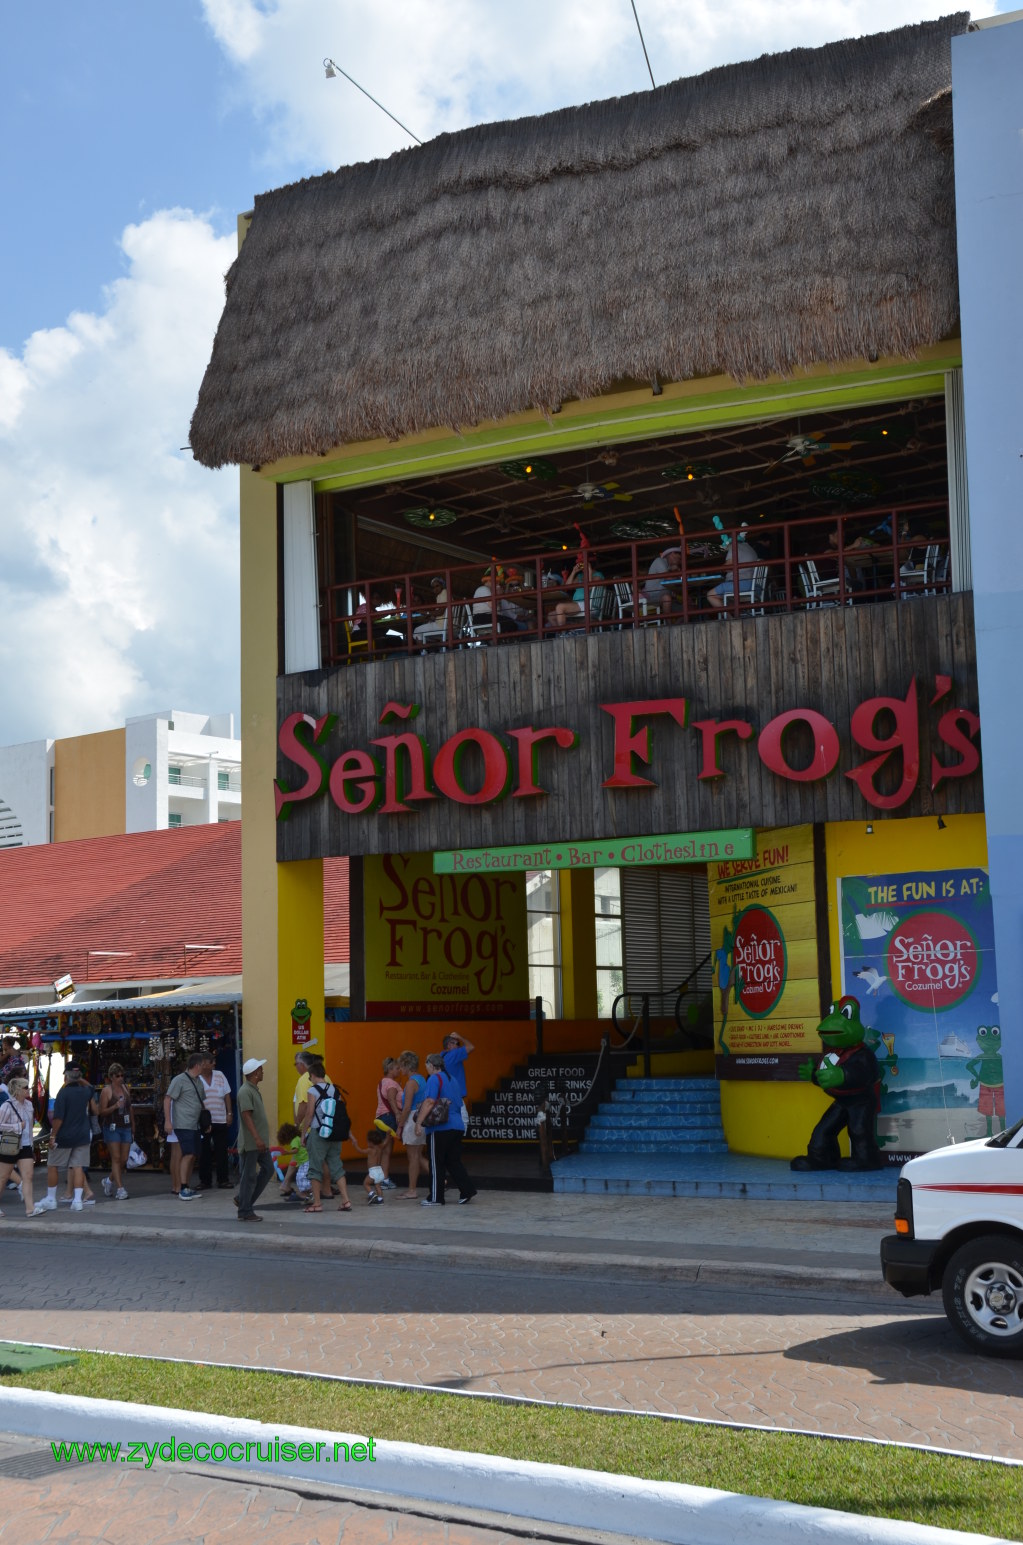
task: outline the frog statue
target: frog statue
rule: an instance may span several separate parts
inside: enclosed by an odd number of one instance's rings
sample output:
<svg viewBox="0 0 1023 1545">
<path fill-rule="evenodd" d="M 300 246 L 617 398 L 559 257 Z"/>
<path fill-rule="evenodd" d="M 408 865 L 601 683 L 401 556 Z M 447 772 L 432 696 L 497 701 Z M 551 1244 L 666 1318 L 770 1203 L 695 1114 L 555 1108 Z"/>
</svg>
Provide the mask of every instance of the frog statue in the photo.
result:
<svg viewBox="0 0 1023 1545">
<path fill-rule="evenodd" d="M 1000 1130 L 1004 1132 L 1006 1126 L 1003 1065 L 1001 1051 L 1001 1034 L 999 1025 L 978 1026 L 976 1040 L 980 1055 L 965 1062 L 965 1071 L 971 1075 L 970 1090 L 979 1087 L 978 1113 L 986 1117 L 987 1137 L 993 1136 L 993 1124 L 995 1116 L 999 1119 Z"/>
<path fill-rule="evenodd" d="M 817 1029 L 826 1053 L 820 1061 L 811 1058 L 799 1066 L 799 1078 L 814 1083 L 827 1094 L 833 1103 L 813 1129 L 806 1154 L 792 1159 L 790 1168 L 797 1171 L 826 1169 L 867 1170 L 883 1167 L 885 1161 L 875 1140 L 879 1077 L 878 1060 L 869 1044 L 870 1033 L 861 1023 L 859 1001 L 846 995 L 835 1002 Z M 841 1158 L 837 1136 L 847 1126 L 852 1156 Z"/>
</svg>

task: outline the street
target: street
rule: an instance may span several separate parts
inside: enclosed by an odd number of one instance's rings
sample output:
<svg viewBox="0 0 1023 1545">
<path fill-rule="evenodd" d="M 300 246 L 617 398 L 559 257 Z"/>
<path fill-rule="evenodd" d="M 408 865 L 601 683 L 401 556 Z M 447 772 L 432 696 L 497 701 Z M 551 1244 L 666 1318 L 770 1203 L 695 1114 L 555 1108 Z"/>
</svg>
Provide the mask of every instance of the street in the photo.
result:
<svg viewBox="0 0 1023 1545">
<path fill-rule="evenodd" d="M 799 1292 L 643 1281 L 640 1262 L 633 1278 L 601 1282 L 599 1262 L 589 1278 L 446 1267 L 443 1234 L 418 1265 L 312 1258 L 260 1250 L 224 1252 L 180 1236 L 173 1247 L 78 1238 L 69 1227 L 44 1239 L 6 1237 L 5 1295 L 9 1308 L 6 1330 L 10 1338 L 135 1354 L 395 1381 L 438 1389 L 481 1392 L 883 1439 L 1023 1460 L 1018 1365 L 973 1357 L 952 1335 L 935 1302 L 813 1296 L 812 1275 Z"/>
</svg>

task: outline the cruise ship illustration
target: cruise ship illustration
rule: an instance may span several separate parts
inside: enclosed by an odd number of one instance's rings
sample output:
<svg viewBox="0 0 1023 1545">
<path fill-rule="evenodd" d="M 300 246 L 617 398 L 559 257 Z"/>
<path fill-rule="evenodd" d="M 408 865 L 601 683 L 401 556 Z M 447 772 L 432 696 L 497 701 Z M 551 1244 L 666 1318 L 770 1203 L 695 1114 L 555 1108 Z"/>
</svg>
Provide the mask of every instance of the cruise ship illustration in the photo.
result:
<svg viewBox="0 0 1023 1545">
<path fill-rule="evenodd" d="M 955 1033 L 949 1032 L 940 1042 L 938 1048 L 939 1057 L 966 1057 L 970 1055 L 970 1049 Z"/>
</svg>

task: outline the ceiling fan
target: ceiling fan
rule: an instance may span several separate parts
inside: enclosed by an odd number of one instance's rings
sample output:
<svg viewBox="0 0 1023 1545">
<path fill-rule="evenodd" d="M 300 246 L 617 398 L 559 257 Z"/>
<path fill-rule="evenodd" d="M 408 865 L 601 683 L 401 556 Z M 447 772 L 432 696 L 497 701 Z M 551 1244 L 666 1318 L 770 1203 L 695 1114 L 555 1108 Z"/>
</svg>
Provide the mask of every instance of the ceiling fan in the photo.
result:
<svg viewBox="0 0 1023 1545">
<path fill-rule="evenodd" d="M 631 502 L 633 495 L 619 491 L 619 485 L 614 482 L 595 483 L 590 481 L 584 481 L 571 490 L 573 497 L 582 500 L 582 508 L 589 509 L 599 503 L 608 501 Z"/>
</svg>

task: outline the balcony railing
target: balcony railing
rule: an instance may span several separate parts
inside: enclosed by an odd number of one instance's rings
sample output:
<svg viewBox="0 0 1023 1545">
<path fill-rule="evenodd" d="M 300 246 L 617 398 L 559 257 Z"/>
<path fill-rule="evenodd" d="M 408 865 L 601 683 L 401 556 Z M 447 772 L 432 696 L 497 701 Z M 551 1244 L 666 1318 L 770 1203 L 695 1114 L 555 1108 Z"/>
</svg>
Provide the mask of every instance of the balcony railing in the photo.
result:
<svg viewBox="0 0 1023 1545">
<path fill-rule="evenodd" d="M 592 544 L 574 554 L 563 549 L 494 562 L 399 574 L 327 587 L 324 593 L 324 664 L 329 665 L 411 654 L 620 629 L 659 626 L 912 598 L 949 590 L 948 505 L 943 499 L 791 522 L 763 523 L 739 531 Z"/>
</svg>

